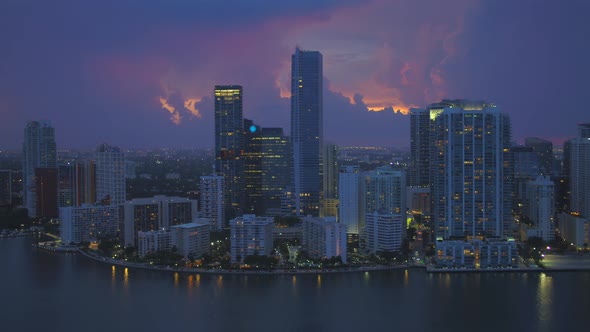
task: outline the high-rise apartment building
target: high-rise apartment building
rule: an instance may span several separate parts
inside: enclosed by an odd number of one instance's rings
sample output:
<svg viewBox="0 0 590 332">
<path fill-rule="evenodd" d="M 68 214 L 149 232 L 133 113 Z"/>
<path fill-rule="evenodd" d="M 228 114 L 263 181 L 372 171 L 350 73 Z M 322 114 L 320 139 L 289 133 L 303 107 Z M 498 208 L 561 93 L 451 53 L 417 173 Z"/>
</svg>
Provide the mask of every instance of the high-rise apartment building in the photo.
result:
<svg viewBox="0 0 590 332">
<path fill-rule="evenodd" d="M 243 163 L 243 170 L 244 186 L 243 190 L 245 194 L 244 199 L 243 212 L 249 214 L 263 214 L 262 187 L 262 162 L 263 158 L 262 151 L 262 145 L 263 143 L 261 129 L 258 125 L 255 125 L 253 121 L 248 119 L 244 119 L 244 134 Z"/>
<path fill-rule="evenodd" d="M 224 178 L 222 175 L 200 176 L 200 206 L 202 217 L 210 220 L 211 226 L 211 231 L 222 231 L 225 226 L 225 214 L 223 190 L 224 186 Z"/>
<path fill-rule="evenodd" d="M 126 197 L 125 162 L 124 155 L 120 148 L 111 146 L 106 144 L 102 144 L 98 146 L 95 154 L 96 164 L 96 199 L 99 204 L 111 205 L 124 204 Z"/>
<path fill-rule="evenodd" d="M 555 213 L 555 196 L 554 183 L 550 180 L 549 176 L 539 176 L 533 181 L 529 181 L 527 185 L 527 215 L 532 222 L 533 227 L 527 231 L 527 237 L 539 237 L 546 241 L 550 241 L 554 239 L 555 231 L 554 223 Z"/>
<path fill-rule="evenodd" d="M 230 250 L 232 262 L 243 262 L 244 258 L 254 255 L 267 256 L 272 253 L 273 245 L 273 217 L 259 217 L 247 214 L 230 221 Z"/>
<path fill-rule="evenodd" d="M 578 124 L 578 136 L 571 140 L 570 167 L 571 212 L 585 218 L 590 219 L 590 136 L 590 123 Z"/>
<path fill-rule="evenodd" d="M 376 211 L 366 214 L 365 238 L 366 240 L 366 252 L 375 254 L 381 252 L 392 252 L 400 250 L 405 233 L 405 221 L 399 213 L 394 214 L 383 212 Z"/>
<path fill-rule="evenodd" d="M 512 163 L 510 155 L 511 129 L 509 117 L 492 104 L 481 101 L 455 100 L 445 100 L 435 106 L 439 109 L 434 115 L 433 137 L 430 164 L 433 174 L 431 193 L 433 201 L 433 219 L 437 238 L 447 239 L 454 237 L 477 236 L 505 236 L 511 233 L 512 205 Z"/>
<path fill-rule="evenodd" d="M 198 216 L 197 201 L 186 198 L 178 197 L 171 197 L 160 195 L 149 198 L 138 198 L 124 203 L 124 218 L 123 237 L 125 246 L 135 246 L 137 233 L 141 231 L 155 231 L 161 229 L 167 229 L 175 225 L 179 225 L 189 223 Z"/>
<path fill-rule="evenodd" d="M 553 174 L 553 165 L 554 161 L 553 146 L 552 142 L 536 137 L 525 138 L 525 146 L 532 148 L 534 152 L 537 156 L 539 161 L 539 170 L 542 175 L 549 175 Z"/>
<path fill-rule="evenodd" d="M 225 216 L 228 220 L 242 214 L 244 202 L 244 164 L 243 155 L 244 146 L 242 98 L 243 100 L 242 86 L 236 85 L 215 85 L 215 99 L 215 171 L 220 175 L 224 176 Z"/>
<path fill-rule="evenodd" d="M 338 220 L 342 224 L 346 225 L 348 233 L 358 235 L 360 228 L 360 213 L 361 209 L 360 205 L 362 204 L 360 192 L 360 183 L 361 175 L 359 166 L 341 166 L 339 173 L 339 200 L 340 200 Z"/>
<path fill-rule="evenodd" d="M 23 157 L 23 205 L 27 207 L 29 216 L 35 218 L 37 209 L 36 205 L 37 200 L 36 193 L 35 168 L 56 168 L 56 154 L 55 131 L 53 127 L 48 123 L 43 121 L 29 121 L 24 130 Z"/>
<path fill-rule="evenodd" d="M 93 206 L 85 205 L 78 207 L 71 206 L 59 208 L 60 226 L 60 235 L 64 244 L 87 242 L 95 241 L 106 238 L 116 238 L 118 235 L 120 220 L 120 205 Z"/>
<path fill-rule="evenodd" d="M 295 210 L 297 215 L 309 215 L 318 216 L 321 196 L 323 174 L 322 156 L 323 148 L 323 72 L 322 53 L 315 51 L 304 51 L 297 48 L 292 56 L 291 87 L 291 146 L 293 171 L 292 172 L 292 186 Z"/>
</svg>

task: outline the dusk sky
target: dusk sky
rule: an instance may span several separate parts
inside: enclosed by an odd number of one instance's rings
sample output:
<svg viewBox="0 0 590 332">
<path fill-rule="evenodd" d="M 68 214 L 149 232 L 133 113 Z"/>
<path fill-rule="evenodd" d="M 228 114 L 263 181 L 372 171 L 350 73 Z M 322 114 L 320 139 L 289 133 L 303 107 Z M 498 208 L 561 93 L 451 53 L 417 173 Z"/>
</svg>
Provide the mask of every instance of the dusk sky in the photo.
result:
<svg viewBox="0 0 590 332">
<path fill-rule="evenodd" d="M 590 25 L 587 18 L 590 8 L 588 0 L 387 0 L 227 1 L 212 0 L 190 1 L 50 1 L 0 0 L 0 148 L 19 149 L 27 120 L 47 119 L 55 126 L 58 148 L 91 148 L 103 142 L 124 147 L 213 148 L 213 90 L 215 84 L 241 84 L 244 90 L 244 116 L 264 127 L 282 127 L 289 132 L 290 60 L 295 47 L 320 51 L 324 57 L 324 110 L 325 140 L 341 145 L 409 146 L 409 107 L 423 107 L 444 98 L 486 99 L 511 115 L 514 139 L 521 142 L 525 136 L 540 136 L 558 143 L 576 134 L 576 122 L 590 122 L 587 106 L 590 87 Z"/>
</svg>

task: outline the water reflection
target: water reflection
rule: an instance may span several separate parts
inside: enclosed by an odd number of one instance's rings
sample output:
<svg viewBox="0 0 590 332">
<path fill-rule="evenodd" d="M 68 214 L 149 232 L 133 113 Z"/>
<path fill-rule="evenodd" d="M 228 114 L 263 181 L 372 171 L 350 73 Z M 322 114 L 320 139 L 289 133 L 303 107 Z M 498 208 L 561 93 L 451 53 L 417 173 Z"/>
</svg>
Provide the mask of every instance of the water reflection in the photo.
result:
<svg viewBox="0 0 590 332">
<path fill-rule="evenodd" d="M 369 279 L 369 273 L 368 271 L 364 273 L 363 279 L 366 285 L 367 283 L 368 285 Z"/>
<path fill-rule="evenodd" d="M 124 281 L 123 285 L 125 290 L 129 289 L 128 288 L 129 280 L 129 275 L 128 268 L 125 268 L 124 271 Z"/>
<path fill-rule="evenodd" d="M 552 315 L 551 306 L 553 299 L 553 277 L 549 276 L 544 273 L 540 273 L 537 291 L 537 312 L 539 320 L 543 321 L 547 321 L 552 319 Z"/>
<path fill-rule="evenodd" d="M 407 269 L 405 269 L 404 272 L 404 283 L 403 281 L 404 286 L 407 286 L 408 284 L 409 278 L 409 274 Z"/>
<path fill-rule="evenodd" d="M 174 287 L 177 288 L 178 288 L 179 280 L 179 275 L 176 271 L 174 274 Z"/>
<path fill-rule="evenodd" d="M 321 275 L 318 275 L 317 278 L 317 288 L 321 288 L 321 280 L 322 282 L 321 278 Z"/>
<path fill-rule="evenodd" d="M 216 281 L 217 286 L 219 289 L 223 289 L 223 276 L 219 275 L 217 279 L 217 283 Z"/>
</svg>

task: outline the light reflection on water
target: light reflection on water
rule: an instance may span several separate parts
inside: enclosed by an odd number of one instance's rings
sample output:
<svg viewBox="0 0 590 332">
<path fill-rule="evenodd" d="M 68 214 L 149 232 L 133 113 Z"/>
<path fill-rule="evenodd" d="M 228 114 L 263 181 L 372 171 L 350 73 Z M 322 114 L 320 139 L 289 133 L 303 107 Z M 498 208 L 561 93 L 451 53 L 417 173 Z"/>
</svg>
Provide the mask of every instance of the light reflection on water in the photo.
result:
<svg viewBox="0 0 590 332">
<path fill-rule="evenodd" d="M 537 316 L 540 321 L 547 321 L 552 320 L 553 286 L 553 278 L 545 273 L 540 273 L 537 290 Z M 540 325 L 543 326 L 543 324 Z"/>
</svg>

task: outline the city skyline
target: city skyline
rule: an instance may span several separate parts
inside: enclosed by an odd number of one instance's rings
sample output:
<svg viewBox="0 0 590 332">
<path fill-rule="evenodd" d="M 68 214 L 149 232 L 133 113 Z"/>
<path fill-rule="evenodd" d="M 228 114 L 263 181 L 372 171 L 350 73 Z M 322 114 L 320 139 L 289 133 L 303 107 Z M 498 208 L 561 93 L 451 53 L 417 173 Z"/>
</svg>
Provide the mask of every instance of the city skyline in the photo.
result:
<svg viewBox="0 0 590 332">
<path fill-rule="evenodd" d="M 106 141 L 127 148 L 145 147 L 210 148 L 213 144 L 213 104 L 212 87 L 217 84 L 241 84 L 245 90 L 244 116 L 265 127 L 282 127 L 289 136 L 289 56 L 298 45 L 303 49 L 320 51 L 324 56 L 324 97 L 325 139 L 341 145 L 409 146 L 409 116 L 391 110 L 406 112 L 411 106 L 422 107 L 442 99 L 460 98 L 493 100 L 512 117 L 516 141 L 522 142 L 525 137 L 542 137 L 559 145 L 575 131 L 575 123 L 589 122 L 578 103 L 585 99 L 584 79 L 590 71 L 587 61 L 589 48 L 583 44 L 585 34 L 583 13 L 588 5 L 581 2 L 563 6 L 551 3 L 540 3 L 532 7 L 525 3 L 512 3 L 507 7 L 492 1 L 413 2 L 409 1 L 354 1 L 350 0 L 268 5 L 258 0 L 222 8 L 212 0 L 195 4 L 171 3 L 163 10 L 157 3 L 140 6 L 132 4 L 62 2 L 55 4 L 8 2 L 0 4 L 2 21 L 9 27 L 27 27 L 21 30 L 1 29 L 0 38 L 10 51 L 2 55 L 0 86 L 0 148 L 18 150 L 22 143 L 19 132 L 28 120 L 49 119 L 58 132 L 57 145 L 66 148 L 90 148 Z M 219 26 L 218 12 L 229 18 L 230 23 Z M 443 22 L 438 19 L 442 13 L 447 19 Z M 239 52 L 240 58 L 228 56 Z"/>
</svg>

